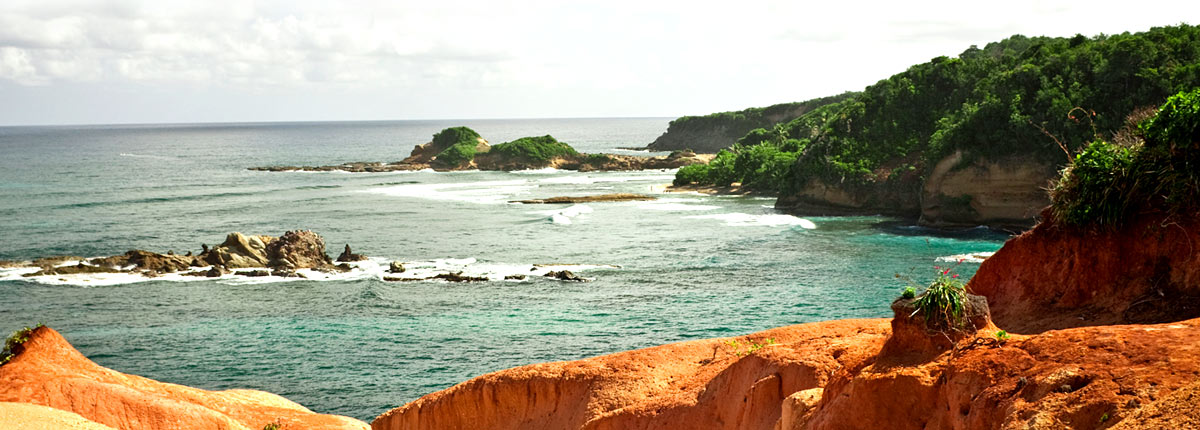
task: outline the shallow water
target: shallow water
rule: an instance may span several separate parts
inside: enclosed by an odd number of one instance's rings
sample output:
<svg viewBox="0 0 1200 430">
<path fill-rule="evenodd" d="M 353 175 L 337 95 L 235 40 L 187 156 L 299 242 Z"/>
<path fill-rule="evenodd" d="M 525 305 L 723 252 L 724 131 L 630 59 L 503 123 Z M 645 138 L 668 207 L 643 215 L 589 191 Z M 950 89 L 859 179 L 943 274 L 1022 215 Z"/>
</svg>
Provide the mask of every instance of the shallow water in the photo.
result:
<svg viewBox="0 0 1200 430">
<path fill-rule="evenodd" d="M 314 410 L 366 419 L 423 395 L 486 372 L 542 361 L 567 360 L 683 340 L 742 334 L 783 325 L 839 318 L 887 316 L 889 300 L 905 285 L 895 274 L 928 280 L 938 257 L 997 249 L 1004 237 L 979 228 L 949 237 L 881 217 L 797 218 L 772 210 L 773 199 L 659 193 L 674 172 L 581 173 L 558 171 L 503 172 L 289 173 L 251 172 L 246 167 L 276 164 L 329 164 L 353 161 L 398 160 L 440 128 L 467 124 L 495 143 L 527 135 L 551 134 L 585 152 L 621 152 L 614 148 L 645 145 L 664 130 L 669 119 L 584 119 L 0 128 L 0 259 L 25 259 L 49 255 L 109 256 L 133 248 L 181 252 L 220 242 L 229 231 L 277 235 L 288 229 L 309 228 L 323 235 L 333 255 L 347 242 L 358 252 L 385 260 L 475 259 L 474 269 L 502 271 L 544 262 L 612 265 L 581 272 L 595 281 L 575 284 L 533 277 L 526 281 L 455 284 L 435 282 L 383 282 L 378 275 L 341 280 L 252 283 L 227 280 L 184 282 L 155 281 L 92 287 L 0 280 L 0 329 L 12 330 L 41 320 L 61 331 L 81 351 L 102 365 L 160 380 L 211 389 L 254 388 L 279 393 Z M 508 200 L 617 192 L 649 193 L 662 198 L 657 201 L 552 206 L 508 204 Z M 968 277 L 977 266 L 967 263 L 958 268 Z"/>
</svg>

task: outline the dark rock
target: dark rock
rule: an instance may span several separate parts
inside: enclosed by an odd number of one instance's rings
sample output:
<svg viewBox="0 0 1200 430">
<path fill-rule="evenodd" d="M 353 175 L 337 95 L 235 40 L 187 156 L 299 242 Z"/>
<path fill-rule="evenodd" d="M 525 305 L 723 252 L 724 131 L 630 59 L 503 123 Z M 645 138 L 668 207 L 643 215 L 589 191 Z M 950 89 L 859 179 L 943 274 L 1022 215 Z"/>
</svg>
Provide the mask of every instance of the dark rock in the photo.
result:
<svg viewBox="0 0 1200 430">
<path fill-rule="evenodd" d="M 403 264 L 397 261 L 390 262 L 388 272 L 393 273 L 402 273 L 406 271 L 406 269 Z"/>
<path fill-rule="evenodd" d="M 46 267 L 38 272 L 22 275 L 28 277 L 48 275 L 86 274 L 95 273 L 119 273 L 122 271 L 109 267 L 96 266 L 81 263 L 75 265 L 56 267 Z"/>
<path fill-rule="evenodd" d="M 269 276 L 272 274 L 266 270 L 259 269 L 261 270 L 256 270 L 235 272 L 237 275 L 251 277 L 262 277 Z"/>
<path fill-rule="evenodd" d="M 527 277 L 524 275 L 517 274 L 515 275 L 509 275 L 505 276 L 504 280 L 525 280 Z"/>
<path fill-rule="evenodd" d="M 214 266 L 205 273 L 205 277 L 220 277 L 225 275 L 229 273 L 224 267 L 220 266 Z"/>
<path fill-rule="evenodd" d="M 488 278 L 484 277 L 463 276 L 461 272 L 454 273 L 445 273 L 437 275 L 430 279 L 439 279 L 454 282 L 485 282 L 489 280 Z"/>
<path fill-rule="evenodd" d="M 271 271 L 271 275 L 274 276 L 288 278 L 307 278 L 304 275 L 293 270 L 288 269 L 284 268 L 276 268 Z"/>
<path fill-rule="evenodd" d="M 172 273 L 186 270 L 193 265 L 193 258 L 168 254 L 164 255 L 141 250 L 131 250 L 122 255 L 95 259 L 89 261 L 95 265 L 116 268 L 120 268 L 132 265 L 144 271 L 152 271 L 160 273 Z"/>
<path fill-rule="evenodd" d="M 367 260 L 369 258 L 364 255 L 352 253 L 350 245 L 346 244 L 343 253 L 335 260 L 338 262 L 351 262 Z"/>
<path fill-rule="evenodd" d="M 510 201 L 510 203 L 535 204 L 568 204 L 598 202 L 646 201 L 657 199 L 655 197 L 646 195 L 627 193 L 608 194 L 587 196 L 567 196 L 553 197 L 545 199 L 537 199 Z"/>
<path fill-rule="evenodd" d="M 560 280 L 569 281 L 582 282 L 586 282 L 586 279 L 576 275 L 572 272 L 568 270 L 563 270 L 561 271 L 549 271 L 543 276 Z"/>
</svg>

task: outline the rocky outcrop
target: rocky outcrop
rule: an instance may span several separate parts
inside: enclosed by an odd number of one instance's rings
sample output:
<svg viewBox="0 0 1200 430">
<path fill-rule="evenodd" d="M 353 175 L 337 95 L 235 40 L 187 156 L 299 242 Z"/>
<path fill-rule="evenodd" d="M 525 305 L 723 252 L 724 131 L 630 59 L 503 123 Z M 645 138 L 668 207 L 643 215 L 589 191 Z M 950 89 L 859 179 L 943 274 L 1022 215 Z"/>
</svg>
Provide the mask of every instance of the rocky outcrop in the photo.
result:
<svg viewBox="0 0 1200 430">
<path fill-rule="evenodd" d="M 75 413 L 49 407 L 25 403 L 5 402 L 0 402 L 0 424 L 4 425 L 6 430 L 114 430 L 113 428 L 87 419 Z"/>
<path fill-rule="evenodd" d="M 51 328 L 41 327 L 32 331 L 29 339 L 17 348 L 15 358 L 0 367 L 0 402 L 14 402 L 66 411 L 61 413 L 35 408 L 18 408 L 28 420 L 73 422 L 81 428 L 100 428 L 91 423 L 122 430 L 145 429 L 205 429 L 258 430 L 270 423 L 280 423 L 282 428 L 325 429 L 366 429 L 366 424 L 348 417 L 317 414 L 280 396 L 260 391 L 244 390 L 210 391 L 156 381 L 107 369 L 88 360 Z M 0 405 L 0 417 L 12 409 Z M 76 415 L 87 421 L 75 419 Z"/>
<path fill-rule="evenodd" d="M 840 369 L 861 367 L 876 352 L 887 335 L 887 319 L 833 321 L 780 328 L 733 339 L 712 339 L 684 342 L 575 361 L 537 364 L 484 375 L 442 391 L 434 393 L 381 415 L 371 424 L 374 430 L 418 429 L 638 429 L 661 428 L 700 429 L 770 429 L 779 418 L 782 401 L 792 393 L 824 385 Z"/>
<path fill-rule="evenodd" d="M 323 271 L 351 271 L 351 266 L 345 264 L 336 266 L 326 253 L 323 239 L 313 231 L 288 231 L 279 237 L 230 233 L 220 245 L 211 248 L 202 244 L 202 251 L 194 257 L 191 252 L 181 256 L 169 251 L 166 255 L 140 250 L 132 250 L 120 255 L 88 259 L 77 257 L 57 257 L 43 258 L 28 262 L 13 262 L 11 268 L 38 268 L 20 276 L 27 277 L 86 274 L 129 273 L 152 277 L 175 273 L 193 276 L 219 277 L 240 270 L 239 274 L 250 276 L 271 275 L 290 277 L 305 277 L 294 272 L 299 269 L 311 269 Z M 351 253 L 338 261 L 363 261 L 365 256 Z M 263 269 L 249 271 L 243 269 Z"/>
<path fill-rule="evenodd" d="M 544 199 L 535 199 L 510 201 L 510 203 L 533 204 L 572 204 L 583 203 L 606 202 L 637 201 L 646 201 L 655 200 L 655 197 L 640 194 L 624 193 L 616 193 L 614 194 L 608 194 L 585 196 L 566 196 L 552 197 Z"/>
<path fill-rule="evenodd" d="M 338 262 L 348 262 L 363 261 L 369 259 L 365 255 L 357 254 L 353 253 L 351 249 L 349 244 L 346 244 L 343 253 L 335 260 Z"/>
<path fill-rule="evenodd" d="M 924 182 L 921 192 L 921 224 L 937 227 L 952 227 L 986 225 L 1016 230 L 1025 230 L 1035 224 L 1039 214 L 1050 202 L 1045 189 L 1058 174 L 1054 166 L 1032 157 L 1020 156 L 1009 156 L 998 159 L 985 159 L 965 160 L 962 151 L 958 151 L 936 163 Z"/>
<path fill-rule="evenodd" d="M 1034 333 L 1051 329 L 1104 324 L 1148 323 L 1176 321 L 1200 316 L 1200 223 L 1194 219 L 1165 219 L 1161 214 L 1145 213 L 1119 230 L 1106 228 L 1079 228 L 1055 222 L 1048 211 L 1042 214 L 1046 220 L 1032 230 L 1010 240 L 992 256 L 983 262 L 969 284 L 970 291 L 987 297 L 997 325 L 1018 333 Z"/>
</svg>

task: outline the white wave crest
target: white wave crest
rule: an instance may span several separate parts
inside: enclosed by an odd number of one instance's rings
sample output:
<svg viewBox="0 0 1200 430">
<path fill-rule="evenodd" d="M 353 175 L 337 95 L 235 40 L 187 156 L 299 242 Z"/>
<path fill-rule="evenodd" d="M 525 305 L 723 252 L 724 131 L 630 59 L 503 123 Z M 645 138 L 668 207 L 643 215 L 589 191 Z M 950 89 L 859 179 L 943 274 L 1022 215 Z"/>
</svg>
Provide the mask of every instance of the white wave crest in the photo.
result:
<svg viewBox="0 0 1200 430">
<path fill-rule="evenodd" d="M 938 257 L 934 260 L 938 262 L 957 262 L 979 264 L 994 254 L 994 252 L 978 252 L 974 253 L 960 254 Z"/>
<path fill-rule="evenodd" d="M 367 189 L 362 192 L 398 197 L 403 197 L 447 201 L 457 201 L 482 204 L 498 204 L 506 202 L 516 195 L 529 192 L 539 186 L 523 180 L 487 181 L 462 183 L 408 184 Z"/>
<path fill-rule="evenodd" d="M 678 203 L 673 203 L 669 202 L 665 203 L 660 203 L 656 202 L 639 205 L 638 208 L 642 209 L 664 211 L 706 211 L 720 209 L 720 206 L 704 205 L 698 205 Z"/>
<path fill-rule="evenodd" d="M 753 226 L 798 226 L 805 229 L 816 229 L 816 224 L 806 219 L 784 214 L 763 214 L 757 215 L 742 213 L 727 213 L 723 214 L 697 215 L 685 217 L 695 219 L 713 219 L 723 221 L 725 225 L 738 227 Z"/>
</svg>

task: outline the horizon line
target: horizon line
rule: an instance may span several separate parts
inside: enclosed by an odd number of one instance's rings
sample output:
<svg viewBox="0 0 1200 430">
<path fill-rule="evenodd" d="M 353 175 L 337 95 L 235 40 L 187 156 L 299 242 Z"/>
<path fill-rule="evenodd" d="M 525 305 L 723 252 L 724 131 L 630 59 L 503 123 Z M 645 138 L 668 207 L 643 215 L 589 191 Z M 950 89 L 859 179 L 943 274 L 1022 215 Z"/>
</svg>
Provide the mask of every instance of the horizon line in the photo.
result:
<svg viewBox="0 0 1200 430">
<path fill-rule="evenodd" d="M 123 127 L 158 126 L 213 125 L 245 125 L 278 124 L 325 123 L 411 122 L 428 121 L 501 121 L 524 120 L 559 120 L 582 119 L 650 119 L 677 118 L 681 116 L 597 116 L 593 117 L 496 117 L 474 118 L 438 118 L 416 119 L 375 119 L 355 120 L 349 119 L 327 120 L 273 120 L 219 121 L 171 122 L 126 122 L 104 123 L 52 123 L 30 124 L 0 124 L 0 128 L 41 127 Z"/>
</svg>

